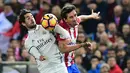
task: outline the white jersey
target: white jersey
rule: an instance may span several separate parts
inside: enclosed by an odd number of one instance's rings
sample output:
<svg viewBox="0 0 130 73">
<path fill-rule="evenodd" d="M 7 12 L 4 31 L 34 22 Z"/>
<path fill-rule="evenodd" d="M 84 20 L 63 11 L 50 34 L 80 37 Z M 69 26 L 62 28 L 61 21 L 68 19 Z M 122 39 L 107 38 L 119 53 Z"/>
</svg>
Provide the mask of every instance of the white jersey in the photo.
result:
<svg viewBox="0 0 130 73">
<path fill-rule="evenodd" d="M 46 30 L 40 25 L 38 25 L 37 24 L 36 29 L 30 30 L 28 32 L 28 36 L 26 40 L 25 41 L 25 47 L 28 51 L 28 52 L 34 56 L 37 62 L 38 66 L 38 70 L 41 72 L 48 73 L 46 72 L 45 72 L 47 68 L 53 67 L 58 65 L 60 64 L 64 65 L 62 66 L 65 67 L 63 60 L 63 54 L 60 52 L 56 42 L 56 40 L 53 34 Z M 38 60 L 40 59 L 39 58 L 41 55 L 45 57 L 47 59 L 43 61 Z"/>
</svg>

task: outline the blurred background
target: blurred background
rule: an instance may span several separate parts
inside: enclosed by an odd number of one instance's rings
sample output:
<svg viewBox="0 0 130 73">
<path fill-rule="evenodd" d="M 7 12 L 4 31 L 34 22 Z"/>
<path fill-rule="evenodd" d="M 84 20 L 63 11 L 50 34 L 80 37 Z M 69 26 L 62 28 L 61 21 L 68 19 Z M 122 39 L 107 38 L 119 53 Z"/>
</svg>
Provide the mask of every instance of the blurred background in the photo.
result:
<svg viewBox="0 0 130 73">
<path fill-rule="evenodd" d="M 75 61 L 77 64 L 81 73 L 115 73 L 114 71 L 118 70 L 119 72 L 117 73 L 130 73 L 130 0 L 0 0 L 0 73 L 38 73 L 37 71 L 35 59 L 31 56 L 28 53 L 26 49 L 23 45 L 25 38 L 26 40 L 27 34 L 27 29 L 19 24 L 18 20 L 18 16 L 20 12 L 21 9 L 25 8 L 31 10 L 31 12 L 35 18 L 37 24 L 40 24 L 40 20 L 44 14 L 48 13 L 52 13 L 56 15 L 59 20 L 60 20 L 60 15 L 61 9 L 64 5 L 69 4 L 73 4 L 76 6 L 78 15 L 87 15 L 91 14 L 91 10 L 93 9 L 95 13 L 100 11 L 100 20 L 89 19 L 79 24 L 79 34 L 77 39 L 77 43 L 81 43 L 83 42 L 90 41 L 92 44 L 93 50 L 86 50 L 85 48 L 81 48 L 75 51 Z"/>
</svg>

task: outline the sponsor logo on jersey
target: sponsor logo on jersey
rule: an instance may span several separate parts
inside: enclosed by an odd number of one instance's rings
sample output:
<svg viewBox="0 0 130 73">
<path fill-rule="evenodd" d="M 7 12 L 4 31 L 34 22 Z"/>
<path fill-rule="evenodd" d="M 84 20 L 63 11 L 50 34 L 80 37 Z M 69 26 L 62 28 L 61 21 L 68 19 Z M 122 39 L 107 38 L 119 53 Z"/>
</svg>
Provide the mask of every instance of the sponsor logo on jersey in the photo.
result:
<svg viewBox="0 0 130 73">
<path fill-rule="evenodd" d="M 37 41 L 39 44 L 39 45 L 35 47 L 38 49 L 39 49 L 45 45 L 52 41 L 52 38 L 51 38 L 47 40 L 41 39 Z"/>
</svg>

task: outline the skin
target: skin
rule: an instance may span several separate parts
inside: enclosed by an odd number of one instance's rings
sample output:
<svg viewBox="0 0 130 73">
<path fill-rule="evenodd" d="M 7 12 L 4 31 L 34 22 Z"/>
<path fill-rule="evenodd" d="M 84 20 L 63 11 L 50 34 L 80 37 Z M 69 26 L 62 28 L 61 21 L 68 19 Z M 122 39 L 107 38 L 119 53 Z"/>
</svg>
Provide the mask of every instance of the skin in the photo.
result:
<svg viewBox="0 0 130 73">
<path fill-rule="evenodd" d="M 71 27 L 74 27 L 78 24 L 77 19 L 80 18 L 81 20 L 81 22 L 86 20 L 89 19 L 99 19 L 100 17 L 99 16 L 100 12 L 96 13 L 93 12 L 93 10 L 92 10 L 92 14 L 90 15 L 83 15 L 77 16 L 77 14 L 76 10 L 72 10 L 71 12 L 67 14 L 67 18 L 65 19 L 64 17 L 65 22 Z"/>
<path fill-rule="evenodd" d="M 77 16 L 77 14 L 76 10 L 72 10 L 71 12 L 67 14 L 67 18 L 62 19 L 69 25 L 67 26 L 74 27 L 78 24 L 77 19 L 80 18 L 81 20 L 81 22 L 86 20 L 89 19 L 99 19 L 100 17 L 99 16 L 100 12 L 96 13 L 93 12 L 93 10 L 92 10 L 92 14 L 90 15 L 83 15 Z M 71 39 L 65 39 L 67 40 L 62 40 L 58 42 L 59 48 L 60 46 L 60 51 L 63 52 L 70 52 L 75 50 L 83 46 L 83 47 L 87 47 L 86 46 L 90 49 L 92 49 L 91 43 L 90 42 L 80 43 L 82 44 L 69 45 L 67 44 L 71 43 Z"/>
<path fill-rule="evenodd" d="M 33 29 L 36 27 L 36 22 L 32 14 L 30 13 L 28 13 L 24 15 L 25 19 L 25 22 L 22 22 L 22 25 L 26 27 L 28 30 Z"/>
</svg>

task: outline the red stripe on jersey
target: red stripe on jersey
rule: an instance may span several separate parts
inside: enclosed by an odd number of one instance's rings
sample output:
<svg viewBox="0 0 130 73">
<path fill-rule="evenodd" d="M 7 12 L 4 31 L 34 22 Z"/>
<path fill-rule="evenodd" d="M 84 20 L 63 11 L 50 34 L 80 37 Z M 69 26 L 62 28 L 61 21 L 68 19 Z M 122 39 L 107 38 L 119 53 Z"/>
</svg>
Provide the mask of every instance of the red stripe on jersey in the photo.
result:
<svg viewBox="0 0 130 73">
<path fill-rule="evenodd" d="M 67 24 L 62 20 L 61 20 L 59 25 L 61 26 L 68 31 L 70 35 L 72 40 L 75 40 L 75 41 L 72 45 L 76 44 L 76 41 L 78 33 L 78 25 L 77 25 L 72 29 L 67 25 L 69 24 Z M 73 63 L 74 65 L 74 51 L 67 53 L 64 54 L 65 63 L 67 67 L 72 65 Z M 64 40 L 63 38 L 60 38 L 60 36 L 61 35 L 57 34 L 57 41 Z M 77 21 L 79 24 L 81 20 L 78 18 L 77 17 Z M 73 32 L 72 33 L 72 31 L 73 31 Z M 72 42 L 73 42 L 74 41 L 72 41 Z"/>
<path fill-rule="evenodd" d="M 68 65 L 67 61 L 68 62 L 67 56 L 68 58 L 69 53 L 65 53 L 64 56 L 64 60 L 67 67 Z"/>
</svg>

